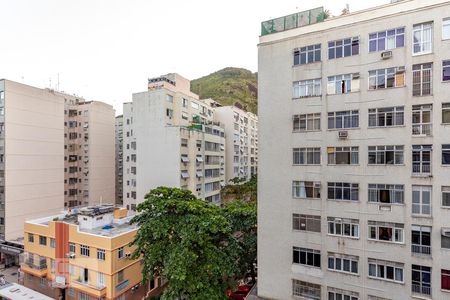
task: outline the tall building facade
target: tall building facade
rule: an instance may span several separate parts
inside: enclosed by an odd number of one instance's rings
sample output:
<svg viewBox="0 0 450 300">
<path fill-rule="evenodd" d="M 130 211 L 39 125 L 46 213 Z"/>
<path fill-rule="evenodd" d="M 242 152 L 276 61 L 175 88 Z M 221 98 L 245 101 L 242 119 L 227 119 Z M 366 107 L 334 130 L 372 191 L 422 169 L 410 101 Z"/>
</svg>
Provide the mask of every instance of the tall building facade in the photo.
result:
<svg viewBox="0 0 450 300">
<path fill-rule="evenodd" d="M 115 169 L 116 174 L 115 191 L 115 198 L 116 204 L 123 205 L 123 115 L 118 115 L 120 116 L 116 116 L 115 123 Z"/>
<path fill-rule="evenodd" d="M 7 80 L 0 80 L 0 256 L 6 265 L 17 262 L 17 255 L 21 252 L 22 243 L 20 239 L 23 235 L 23 223 L 29 218 L 36 218 L 55 213 L 63 209 L 64 203 L 64 103 L 54 91 L 39 89 L 26 85 Z"/>
<path fill-rule="evenodd" d="M 115 196 L 115 118 L 115 111 L 111 105 L 97 101 L 87 101 L 81 98 L 60 94 L 60 98 L 64 98 L 65 108 L 64 114 L 65 118 L 65 158 L 65 181 L 64 202 L 65 207 L 72 207 L 114 202 Z"/>
<path fill-rule="evenodd" d="M 135 210 L 136 204 L 142 202 L 146 193 L 159 186 L 168 186 L 189 189 L 198 197 L 213 203 L 220 203 L 220 188 L 225 185 L 225 135 L 223 126 L 214 120 L 214 107 L 217 103 L 210 100 L 206 101 L 200 100 L 198 96 L 190 91 L 190 81 L 177 74 L 169 74 L 148 80 L 148 91 L 134 94 L 132 103 L 125 103 L 123 111 L 123 163 L 123 201 L 125 206 Z"/>
<path fill-rule="evenodd" d="M 258 119 L 256 115 L 250 112 L 245 111 L 235 106 L 224 106 L 215 108 L 215 119 L 224 125 L 225 129 L 226 143 L 226 166 L 225 170 L 227 183 L 234 178 L 239 178 L 244 180 L 248 180 L 257 174 L 258 137 Z"/>
<path fill-rule="evenodd" d="M 142 285 L 142 265 L 139 258 L 134 260 L 131 256 L 136 247 L 129 245 L 133 240 L 138 229 L 135 225 L 131 224 L 127 209 L 117 208 L 112 205 L 96 205 L 78 209 L 72 209 L 65 213 L 27 221 L 24 230 L 24 246 L 25 250 L 21 267 L 21 283 L 27 287 L 40 292 L 55 299 L 142 299 L 146 296 L 150 297 L 160 292 L 160 280 L 150 280 L 146 285 Z"/>
<path fill-rule="evenodd" d="M 263 23 L 263 32 L 259 46 L 259 139 L 258 214 L 258 296 L 270 299 L 450 299 L 450 100 L 448 93 L 450 76 L 450 2 L 441 0 L 401 1 L 322 21 L 324 15 L 310 11 Z M 306 20 L 319 22 L 302 27 Z"/>
<path fill-rule="evenodd" d="M 18 263 L 18 254 L 23 250 L 23 225 L 26 220 L 46 216 L 60 212 L 66 207 L 84 205 L 103 201 L 105 203 L 114 201 L 114 109 L 109 105 L 95 101 L 86 101 L 78 97 L 47 89 L 42 89 L 7 80 L 0 80 L 0 258 L 5 264 Z"/>
</svg>

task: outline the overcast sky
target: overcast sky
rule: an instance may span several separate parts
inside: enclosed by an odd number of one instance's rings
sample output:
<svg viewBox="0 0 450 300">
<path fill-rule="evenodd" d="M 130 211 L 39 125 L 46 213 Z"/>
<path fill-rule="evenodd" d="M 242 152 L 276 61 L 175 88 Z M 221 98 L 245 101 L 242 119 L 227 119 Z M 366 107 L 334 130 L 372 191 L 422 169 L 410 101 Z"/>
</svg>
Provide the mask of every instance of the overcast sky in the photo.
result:
<svg viewBox="0 0 450 300">
<path fill-rule="evenodd" d="M 122 102 L 131 100 L 132 93 L 146 90 L 147 78 L 176 71 L 191 80 L 229 66 L 242 67 L 257 72 L 257 46 L 261 21 L 320 6 L 324 6 L 336 15 L 348 4 L 353 11 L 391 2 L 387 0 L 229 0 L 223 1 L 211 0 L 5 0 L 0 0 L 0 77 L 21 82 L 34 86 L 56 88 L 59 74 L 59 89 L 72 94 L 76 94 L 90 100 L 100 100 L 114 105 L 117 114 L 122 113 Z"/>
</svg>

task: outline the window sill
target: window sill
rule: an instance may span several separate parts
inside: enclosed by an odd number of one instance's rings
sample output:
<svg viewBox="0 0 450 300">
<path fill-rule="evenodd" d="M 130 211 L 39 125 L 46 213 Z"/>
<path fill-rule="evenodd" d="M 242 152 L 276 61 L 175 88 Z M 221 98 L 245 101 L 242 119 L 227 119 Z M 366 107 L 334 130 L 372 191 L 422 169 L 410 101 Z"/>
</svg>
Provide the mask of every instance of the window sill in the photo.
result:
<svg viewBox="0 0 450 300">
<path fill-rule="evenodd" d="M 353 91 L 345 93 L 336 93 L 332 94 L 326 93 L 327 98 L 329 96 L 339 96 L 351 94 L 356 94 L 361 92 L 361 90 L 356 90 L 358 91 Z"/>
<path fill-rule="evenodd" d="M 430 94 L 422 95 L 412 95 L 413 98 L 421 98 L 432 97 L 434 96 L 431 92 Z"/>
<path fill-rule="evenodd" d="M 404 243 L 394 242 L 388 241 L 378 240 L 368 239 L 369 242 L 373 242 L 386 244 L 390 244 L 394 245 L 401 246 L 405 247 L 407 245 Z"/>
<path fill-rule="evenodd" d="M 431 220 L 433 219 L 432 215 L 423 215 L 415 214 L 411 214 L 411 217 L 416 218 L 431 219 Z"/>
<path fill-rule="evenodd" d="M 368 167 L 372 166 L 385 167 L 400 167 L 404 166 L 403 167 L 407 165 L 405 164 L 367 164 Z"/>
<path fill-rule="evenodd" d="M 294 64 L 293 63 L 292 68 L 295 68 L 303 66 L 312 65 L 322 63 L 322 61 L 314 61 L 316 62 L 312 62 L 303 64 Z"/>
<path fill-rule="evenodd" d="M 414 57 L 426 55 L 434 54 L 433 51 L 429 51 L 431 52 L 424 52 L 414 53 L 413 51 L 412 56 Z"/>
<path fill-rule="evenodd" d="M 321 95 L 315 95 L 313 96 L 308 96 L 298 97 L 294 97 L 291 99 L 295 101 L 296 100 L 309 99 L 316 98 L 320 98 L 323 96 Z"/>
<path fill-rule="evenodd" d="M 361 165 L 359 164 L 327 164 L 327 166 L 341 166 L 354 167 L 358 167 Z"/>
<path fill-rule="evenodd" d="M 360 203 L 360 201 L 358 200 L 347 200 L 331 199 L 327 199 L 327 201 L 339 202 L 350 203 Z"/>
<path fill-rule="evenodd" d="M 293 164 L 292 166 L 296 167 L 299 166 L 321 166 L 321 164 Z"/>
<path fill-rule="evenodd" d="M 411 177 L 416 178 L 431 178 L 434 176 L 431 174 L 412 174 Z"/>
<path fill-rule="evenodd" d="M 305 198 L 297 197 L 293 197 L 293 199 L 308 200 L 317 200 L 315 201 L 319 200 L 320 202 L 321 198 Z"/>
<path fill-rule="evenodd" d="M 387 90 L 400 89 L 407 87 L 406 85 L 404 85 L 402 86 L 387 87 L 385 88 L 369 89 L 366 91 L 370 92 L 383 91 Z"/>
<path fill-rule="evenodd" d="M 344 131 L 353 130 L 361 130 L 361 128 L 359 127 L 355 127 L 351 128 L 339 128 L 327 129 L 327 131 L 332 132 Z M 450 126 L 450 123 L 449 124 Z"/>
<path fill-rule="evenodd" d="M 403 203 L 389 203 L 373 202 L 368 202 L 368 204 L 370 204 L 380 206 L 405 206 L 405 204 Z"/>
<path fill-rule="evenodd" d="M 371 129 L 383 129 L 398 128 L 406 127 L 406 125 L 396 125 L 392 126 L 373 126 L 371 127 L 369 126 L 366 128 Z"/>
<path fill-rule="evenodd" d="M 298 130 L 293 130 L 292 133 L 305 133 L 316 132 L 320 132 L 323 130 L 306 130 L 302 131 Z"/>
<path fill-rule="evenodd" d="M 327 236 L 342 238 L 346 238 L 354 240 L 358 240 L 360 239 L 359 237 L 355 237 L 347 236 L 339 235 L 331 234 L 327 233 Z"/>
<path fill-rule="evenodd" d="M 341 271 L 327 268 L 327 271 L 340 274 L 355 276 L 359 277 L 361 275 L 358 273 L 354 273 L 345 271 Z"/>
</svg>

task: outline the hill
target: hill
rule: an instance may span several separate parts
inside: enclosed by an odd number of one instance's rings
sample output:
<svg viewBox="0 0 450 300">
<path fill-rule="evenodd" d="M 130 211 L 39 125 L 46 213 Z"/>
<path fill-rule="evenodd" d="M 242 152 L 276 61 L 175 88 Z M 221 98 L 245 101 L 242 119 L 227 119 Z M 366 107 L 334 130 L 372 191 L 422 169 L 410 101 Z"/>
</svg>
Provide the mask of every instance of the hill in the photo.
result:
<svg viewBox="0 0 450 300">
<path fill-rule="evenodd" d="M 223 105 L 235 105 L 246 110 L 256 113 L 257 111 L 257 74 L 245 69 L 228 67 L 203 77 L 191 81 L 191 90 L 202 98 L 212 98 Z"/>
</svg>

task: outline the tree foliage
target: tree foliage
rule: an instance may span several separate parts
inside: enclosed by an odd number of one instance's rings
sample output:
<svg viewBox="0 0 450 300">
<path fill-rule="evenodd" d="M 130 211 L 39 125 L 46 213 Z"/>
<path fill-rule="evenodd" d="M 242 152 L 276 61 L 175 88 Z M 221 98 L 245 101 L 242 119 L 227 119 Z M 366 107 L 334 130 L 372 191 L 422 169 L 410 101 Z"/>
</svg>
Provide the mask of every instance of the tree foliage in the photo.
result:
<svg viewBox="0 0 450 300">
<path fill-rule="evenodd" d="M 248 259 L 244 251 L 252 249 L 249 245 L 253 239 L 245 237 L 248 231 L 247 226 L 254 229 L 256 222 L 256 209 L 252 213 L 250 207 L 230 204 L 223 208 L 218 207 L 196 198 L 190 191 L 174 188 L 160 187 L 150 191 L 145 197 L 145 201 L 137 206 L 138 213 L 131 221 L 140 227 L 132 244 L 137 247 L 133 254 L 135 258 L 142 256 L 144 281 L 156 277 L 163 277 L 168 280 L 168 284 L 162 296 L 161 300 L 176 299 L 202 300 L 206 299 L 226 299 L 225 291 L 228 287 L 233 286 L 236 280 L 242 276 L 244 260 Z M 256 248 L 256 232 L 253 246 Z M 253 259 L 256 260 L 256 249 Z"/>
<path fill-rule="evenodd" d="M 256 203 L 257 199 L 257 177 L 253 176 L 249 181 L 245 181 L 244 179 L 236 178 L 231 179 L 232 184 L 228 184 L 221 190 L 222 198 L 226 202 L 239 200 L 238 201 L 252 202 Z"/>
</svg>

